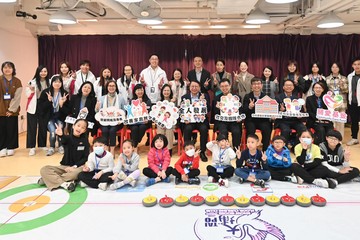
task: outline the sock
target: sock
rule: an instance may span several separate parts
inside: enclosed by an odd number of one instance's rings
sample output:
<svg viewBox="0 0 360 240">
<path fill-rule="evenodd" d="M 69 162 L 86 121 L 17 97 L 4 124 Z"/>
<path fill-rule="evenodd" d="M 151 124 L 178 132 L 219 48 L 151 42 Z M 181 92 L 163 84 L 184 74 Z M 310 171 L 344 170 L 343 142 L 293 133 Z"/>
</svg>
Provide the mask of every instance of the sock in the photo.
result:
<svg viewBox="0 0 360 240">
<path fill-rule="evenodd" d="M 129 184 L 133 187 L 137 186 L 136 185 L 136 180 L 132 180 Z"/>
<path fill-rule="evenodd" d="M 124 180 L 123 181 L 124 184 L 128 184 L 134 180 L 132 177 L 128 177 Z"/>
</svg>

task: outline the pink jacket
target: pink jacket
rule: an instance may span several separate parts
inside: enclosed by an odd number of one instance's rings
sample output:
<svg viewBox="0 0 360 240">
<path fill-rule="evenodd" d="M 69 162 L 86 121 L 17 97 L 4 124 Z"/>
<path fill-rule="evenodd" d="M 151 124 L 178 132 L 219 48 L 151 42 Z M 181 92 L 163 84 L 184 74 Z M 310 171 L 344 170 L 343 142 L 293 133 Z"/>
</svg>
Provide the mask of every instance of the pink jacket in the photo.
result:
<svg viewBox="0 0 360 240">
<path fill-rule="evenodd" d="M 148 162 L 149 168 L 150 168 L 156 173 L 157 173 L 162 170 L 166 170 L 170 164 L 170 161 L 171 159 L 169 150 L 166 147 L 162 149 L 151 148 L 148 154 Z"/>
</svg>

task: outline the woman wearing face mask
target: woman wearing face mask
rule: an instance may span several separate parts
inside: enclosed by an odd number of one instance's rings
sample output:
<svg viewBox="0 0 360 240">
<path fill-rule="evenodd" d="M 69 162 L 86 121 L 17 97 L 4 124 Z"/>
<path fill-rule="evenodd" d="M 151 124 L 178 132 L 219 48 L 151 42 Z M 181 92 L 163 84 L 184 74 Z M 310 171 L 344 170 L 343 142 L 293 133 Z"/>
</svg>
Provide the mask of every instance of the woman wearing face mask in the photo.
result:
<svg viewBox="0 0 360 240">
<path fill-rule="evenodd" d="M 103 67 L 100 72 L 100 75 L 94 83 L 94 88 L 95 94 L 97 99 L 100 99 L 102 96 L 107 94 L 107 90 L 105 86 L 109 80 L 114 80 L 112 76 L 112 72 L 110 68 L 108 67 Z"/>
<path fill-rule="evenodd" d="M 120 94 L 126 100 L 126 104 L 127 103 L 132 99 L 133 95 L 132 93 L 135 86 L 141 82 L 136 79 L 136 75 L 134 70 L 132 66 L 128 64 L 126 64 L 123 69 L 123 72 L 121 78 L 118 79 L 117 82 L 118 87 Z"/>
<path fill-rule="evenodd" d="M 228 72 L 225 71 L 225 60 L 221 59 L 219 59 L 215 61 L 216 67 L 216 72 L 212 74 L 211 79 L 211 88 L 215 95 L 216 96 L 217 96 L 222 93 L 221 92 L 219 85 L 220 81 L 223 79 L 229 79 L 230 81 L 230 87 L 232 84 L 232 75 Z"/>
<path fill-rule="evenodd" d="M 70 103 L 70 116 L 76 119 L 78 118 L 79 113 L 83 113 L 87 114 L 85 119 L 89 122 L 94 123 L 95 123 L 95 106 L 97 102 L 95 95 L 93 84 L 90 82 L 84 82 L 80 88 L 79 92 L 71 98 Z M 92 130 L 92 135 L 95 135 L 98 129 L 94 126 Z"/>
<path fill-rule="evenodd" d="M 122 96 L 119 95 L 119 90 L 118 90 L 116 82 L 114 80 L 110 80 L 106 83 L 105 87 L 107 91 L 107 94 L 101 97 L 96 104 L 95 109 L 96 112 L 103 108 L 105 109 L 109 107 L 115 107 L 115 108 L 124 110 L 125 101 Z M 101 125 L 100 127 L 102 131 L 102 136 L 107 140 L 106 145 L 111 147 L 110 148 L 110 152 L 115 158 L 115 152 L 114 152 L 116 144 L 116 132 L 122 128 L 124 124 L 119 124 L 121 125 L 111 126 L 103 126 Z"/>
<path fill-rule="evenodd" d="M 38 101 L 40 97 L 42 91 L 50 86 L 48 71 L 46 67 L 41 64 L 36 70 L 33 80 L 31 80 L 26 88 L 27 103 L 26 107 L 27 113 L 27 148 L 30 148 L 29 155 L 30 156 L 36 155 L 36 148 L 35 150 L 36 142 L 36 135 L 38 135 L 37 140 L 39 148 L 46 148 L 46 134 L 47 136 L 46 126 L 47 122 L 39 115 L 40 110 L 38 105 Z"/>
<path fill-rule="evenodd" d="M 321 142 L 325 141 L 325 136 L 328 131 L 334 129 L 333 124 L 331 121 L 325 120 L 321 120 L 317 118 L 317 109 L 319 108 L 323 109 L 327 109 L 327 107 L 324 102 L 323 99 L 324 93 L 325 95 L 324 89 L 324 85 L 320 82 L 316 82 L 313 86 L 314 95 L 307 97 L 306 102 L 306 106 L 307 112 L 309 115 L 306 126 L 310 129 L 310 128 L 314 128 L 316 137 L 315 142 L 316 144 L 320 144 Z"/>
<path fill-rule="evenodd" d="M 262 92 L 266 95 L 273 99 L 275 99 L 275 96 L 278 94 L 279 90 L 279 84 L 277 78 L 274 76 L 272 67 L 270 66 L 266 66 L 265 68 L 264 66 L 263 72 L 261 77 L 263 85 Z"/>
<path fill-rule="evenodd" d="M 326 82 L 329 89 L 333 94 L 333 96 L 337 95 L 341 95 L 343 98 L 343 104 L 335 110 L 341 112 L 345 112 L 347 108 L 347 102 L 349 89 L 348 88 L 348 81 L 347 77 L 342 75 L 341 72 L 341 66 L 339 63 L 335 62 L 331 65 L 331 73 L 330 75 L 326 77 Z M 341 134 L 343 137 L 344 135 L 344 123 L 336 122 L 334 122 L 334 128 L 338 130 Z"/>
<path fill-rule="evenodd" d="M 234 71 L 234 81 L 232 89 L 233 89 L 233 94 L 237 94 L 241 97 L 241 101 L 243 102 L 244 96 L 249 93 L 251 92 L 251 79 L 255 77 L 254 75 L 248 72 L 248 64 L 246 61 L 242 61 L 239 63 L 239 67 L 240 73 L 237 72 L 239 71 Z"/>
<path fill-rule="evenodd" d="M 305 182 L 310 184 L 314 184 L 320 187 L 327 188 L 332 188 L 332 189 L 336 187 L 336 183 L 333 179 L 327 178 L 333 176 L 330 170 L 322 164 L 323 159 L 321 153 L 319 146 L 313 144 L 313 135 L 310 130 L 305 130 L 299 134 L 300 143 L 295 146 L 295 151 L 294 151 L 297 162 L 291 165 L 291 169 L 294 174 L 297 178 L 299 184 Z"/>
</svg>

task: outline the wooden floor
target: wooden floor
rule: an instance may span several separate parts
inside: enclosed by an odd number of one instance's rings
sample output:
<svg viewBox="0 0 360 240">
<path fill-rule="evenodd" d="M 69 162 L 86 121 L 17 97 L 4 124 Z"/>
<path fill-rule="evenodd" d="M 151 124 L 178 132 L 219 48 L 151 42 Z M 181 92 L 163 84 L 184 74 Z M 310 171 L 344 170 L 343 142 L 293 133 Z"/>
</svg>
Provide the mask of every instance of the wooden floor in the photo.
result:
<svg viewBox="0 0 360 240">
<path fill-rule="evenodd" d="M 44 151 L 38 148 L 35 156 L 29 156 L 28 154 L 29 150 L 25 148 L 26 144 L 26 132 L 19 135 L 20 147 L 16 150 L 15 155 L 10 157 L 0 158 L 0 176 L 40 176 L 39 172 L 41 167 L 47 165 L 58 165 L 61 160 L 62 156 L 58 152 L 52 156 L 46 156 Z M 356 145 L 351 147 L 351 164 L 352 166 L 360 168 L 360 145 Z M 147 166 L 147 153 L 150 147 L 144 146 L 145 140 L 145 136 L 143 142 L 139 146 L 139 153 L 141 157 L 140 166 L 140 170 Z M 207 175 L 206 166 L 211 163 L 211 157 L 209 157 L 209 161 L 207 163 L 201 162 L 200 165 L 201 175 Z M 173 155 L 171 163 L 172 167 L 179 158 L 176 151 L 177 148 L 174 145 L 173 151 Z M 344 144 L 350 139 L 350 128 L 345 128 Z M 116 152 L 116 159 L 119 153 L 119 149 L 117 147 Z M 235 165 L 235 162 L 232 163 Z M 92 141 L 90 138 L 90 142 Z"/>
</svg>

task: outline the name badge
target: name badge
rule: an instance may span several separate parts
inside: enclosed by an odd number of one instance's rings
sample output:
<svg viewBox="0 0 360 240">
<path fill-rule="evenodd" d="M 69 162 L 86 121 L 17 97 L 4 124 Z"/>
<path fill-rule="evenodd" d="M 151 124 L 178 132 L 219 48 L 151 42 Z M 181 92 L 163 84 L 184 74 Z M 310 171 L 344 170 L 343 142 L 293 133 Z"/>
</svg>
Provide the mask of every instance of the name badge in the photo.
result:
<svg viewBox="0 0 360 240">
<path fill-rule="evenodd" d="M 85 146 L 78 146 L 77 149 L 77 151 L 83 151 L 85 148 Z"/>
<path fill-rule="evenodd" d="M 217 166 L 216 168 L 216 172 L 219 173 L 223 173 L 224 171 L 224 167 L 222 166 Z"/>
<path fill-rule="evenodd" d="M 153 93 L 151 94 L 155 93 L 155 87 L 151 87 L 150 89 L 150 93 Z"/>
<path fill-rule="evenodd" d="M 4 95 L 4 100 L 11 100 L 11 95 L 7 93 L 5 94 Z"/>
<path fill-rule="evenodd" d="M 186 174 L 188 174 L 190 172 L 188 168 L 184 168 L 185 175 Z"/>
</svg>

